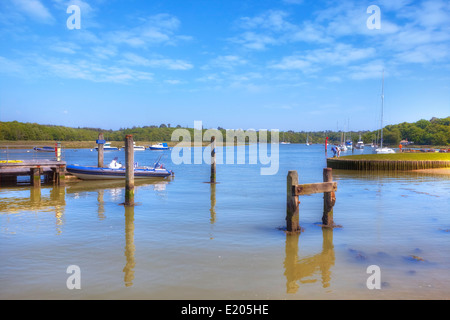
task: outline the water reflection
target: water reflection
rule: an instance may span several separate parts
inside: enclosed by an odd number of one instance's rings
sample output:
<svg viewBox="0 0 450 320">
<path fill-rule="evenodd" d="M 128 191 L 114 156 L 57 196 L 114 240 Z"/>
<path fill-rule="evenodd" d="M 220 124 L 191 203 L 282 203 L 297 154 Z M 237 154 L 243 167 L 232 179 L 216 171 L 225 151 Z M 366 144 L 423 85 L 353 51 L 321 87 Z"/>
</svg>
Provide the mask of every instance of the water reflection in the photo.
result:
<svg viewBox="0 0 450 320">
<path fill-rule="evenodd" d="M 392 180 L 397 181 L 410 181 L 417 182 L 421 181 L 438 180 L 450 180 L 450 174 L 443 174 L 438 171 L 429 171 L 425 170 L 417 171 L 405 171 L 383 170 L 378 171 L 376 170 L 348 170 L 334 169 L 333 172 L 333 176 L 336 180 L 343 179 L 351 179 L 367 181 L 367 180 L 384 181 L 388 181 Z"/>
<path fill-rule="evenodd" d="M 210 210 L 210 223 L 213 224 L 215 223 L 216 219 L 216 214 L 215 210 L 216 202 L 216 184 L 212 183 L 210 185 L 210 203 L 211 201 Z"/>
<path fill-rule="evenodd" d="M 286 293 L 296 293 L 301 284 L 317 282 L 317 272 L 319 272 L 321 276 L 322 287 L 327 288 L 330 284 L 331 276 L 331 272 L 330 268 L 335 265 L 335 256 L 333 242 L 333 229 L 329 228 L 322 228 L 323 241 L 322 250 L 320 253 L 300 259 L 298 258 L 299 238 L 300 234 L 287 234 L 285 251 L 286 255 L 284 263 L 286 280 Z"/>
<path fill-rule="evenodd" d="M 134 269 L 136 264 L 135 259 L 135 252 L 136 250 L 134 242 L 134 206 L 124 206 L 125 210 L 125 250 L 126 264 L 123 269 L 125 286 L 129 287 L 133 285 L 134 275 Z"/>
<path fill-rule="evenodd" d="M 36 211 L 45 212 L 54 212 L 55 216 L 55 222 L 57 234 L 61 234 L 61 227 L 64 223 L 64 217 L 66 201 L 65 200 L 65 187 L 55 185 L 51 187 L 33 188 L 35 187 L 19 187 L 5 188 L 1 191 L 5 194 L 0 194 L 1 196 L 5 195 L 0 202 L 0 213 L 11 214 L 16 214 L 29 211 L 36 212 Z"/>
<path fill-rule="evenodd" d="M 211 240 L 214 239 L 214 233 L 213 231 L 214 225 L 216 221 L 216 213 L 215 209 L 216 203 L 216 185 L 215 183 L 211 183 L 210 186 L 210 225 L 211 223 L 210 238 Z"/>
<path fill-rule="evenodd" d="M 97 211 L 99 220 L 104 220 L 106 216 L 105 217 L 104 198 L 104 189 L 103 191 L 102 189 L 97 191 L 97 197 L 98 207 Z"/>
</svg>

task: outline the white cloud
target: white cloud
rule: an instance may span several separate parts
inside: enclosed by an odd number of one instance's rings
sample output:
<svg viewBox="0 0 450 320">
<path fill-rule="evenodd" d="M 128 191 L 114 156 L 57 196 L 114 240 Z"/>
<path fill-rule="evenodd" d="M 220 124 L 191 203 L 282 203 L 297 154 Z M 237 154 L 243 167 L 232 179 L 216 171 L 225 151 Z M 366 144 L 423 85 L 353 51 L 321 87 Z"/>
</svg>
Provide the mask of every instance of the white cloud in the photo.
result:
<svg viewBox="0 0 450 320">
<path fill-rule="evenodd" d="M 54 18 L 48 9 L 38 0 L 13 0 L 16 7 L 18 9 L 26 15 L 36 21 L 44 23 L 54 23 Z"/>
<path fill-rule="evenodd" d="M 109 43 L 120 44 L 125 44 L 134 47 L 142 47 L 158 45 L 175 45 L 181 41 L 188 41 L 192 39 L 190 36 L 175 34 L 180 25 L 180 22 L 177 17 L 167 14 L 157 14 L 143 19 L 138 19 L 141 23 L 137 26 L 133 28 L 121 29 L 110 32 L 105 35 L 104 40 Z"/>
<path fill-rule="evenodd" d="M 330 66 L 345 66 L 354 62 L 359 62 L 374 56 L 375 52 L 374 48 L 357 48 L 353 46 L 345 44 L 337 44 L 333 47 L 313 50 L 308 50 L 303 53 L 299 53 L 289 56 L 283 57 L 280 62 L 273 63 L 269 66 L 272 68 L 286 70 L 300 70 L 304 72 L 315 72 Z"/>
<path fill-rule="evenodd" d="M 188 70 L 193 68 L 193 65 L 185 61 L 179 59 L 157 58 L 151 58 L 149 59 L 138 55 L 133 53 L 128 52 L 122 55 L 126 58 L 122 61 L 126 64 L 144 66 L 154 68 L 163 68 L 173 70 Z"/>
<path fill-rule="evenodd" d="M 248 63 L 248 61 L 236 55 L 222 55 L 213 59 L 205 66 L 202 68 L 205 69 L 217 68 L 226 69 L 231 69 L 238 66 L 242 66 Z"/>
</svg>

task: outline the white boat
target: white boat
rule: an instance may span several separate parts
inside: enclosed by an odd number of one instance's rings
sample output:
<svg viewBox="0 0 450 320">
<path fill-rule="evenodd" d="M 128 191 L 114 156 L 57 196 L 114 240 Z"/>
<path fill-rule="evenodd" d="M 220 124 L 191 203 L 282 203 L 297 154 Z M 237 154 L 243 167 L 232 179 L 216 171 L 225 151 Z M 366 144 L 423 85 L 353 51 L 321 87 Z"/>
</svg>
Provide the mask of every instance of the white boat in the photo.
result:
<svg viewBox="0 0 450 320">
<path fill-rule="evenodd" d="M 121 150 L 117 147 L 113 147 L 111 146 L 111 142 L 105 142 L 103 146 L 103 150 L 106 151 L 116 151 Z M 95 148 L 98 152 L 98 147 L 96 147 Z"/>
<path fill-rule="evenodd" d="M 364 143 L 361 138 L 361 134 L 359 137 L 359 139 L 355 146 L 356 149 L 364 149 Z"/>
<path fill-rule="evenodd" d="M 284 136 L 284 131 L 283 133 L 283 141 L 279 144 L 290 144 L 290 142 L 285 141 Z"/>
<path fill-rule="evenodd" d="M 149 149 L 152 150 L 168 150 L 169 148 L 167 144 L 168 143 L 159 143 L 157 144 L 156 144 L 149 146 Z"/>
<path fill-rule="evenodd" d="M 145 146 L 136 146 L 135 142 L 133 142 L 133 145 L 134 151 L 142 151 L 146 149 Z M 122 146 L 122 148 L 125 148 L 125 146 Z"/>
<path fill-rule="evenodd" d="M 345 140 L 344 133 L 341 133 L 341 142 L 338 146 L 338 147 L 340 150 L 341 151 L 346 151 L 348 150 L 347 147 L 343 141 Z"/>
<path fill-rule="evenodd" d="M 395 152 L 392 148 L 384 147 L 383 146 L 383 119 L 384 99 L 384 71 L 383 69 L 382 86 L 382 91 L 381 98 L 382 102 L 381 115 L 381 133 L 380 144 L 380 148 L 376 148 L 375 151 L 378 154 L 388 154 L 395 153 Z"/>
<path fill-rule="evenodd" d="M 307 144 L 308 146 L 312 144 L 309 142 L 309 134 L 307 134 L 306 142 L 306 146 Z"/>
<path fill-rule="evenodd" d="M 395 153 L 395 150 L 391 149 L 393 148 L 384 147 L 380 147 L 382 148 L 378 148 L 375 150 L 377 154 L 391 154 Z"/>
</svg>

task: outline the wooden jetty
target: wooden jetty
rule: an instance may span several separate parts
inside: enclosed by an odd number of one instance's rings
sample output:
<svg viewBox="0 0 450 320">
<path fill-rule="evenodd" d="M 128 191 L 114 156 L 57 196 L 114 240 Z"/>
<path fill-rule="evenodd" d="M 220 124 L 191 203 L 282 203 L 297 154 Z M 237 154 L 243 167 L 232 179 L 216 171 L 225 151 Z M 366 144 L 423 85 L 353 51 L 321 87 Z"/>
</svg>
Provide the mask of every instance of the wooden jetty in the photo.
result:
<svg viewBox="0 0 450 320">
<path fill-rule="evenodd" d="M 22 176 L 29 176 L 31 185 L 38 187 L 41 185 L 41 176 L 44 176 L 44 182 L 48 182 L 52 181 L 59 185 L 63 185 L 65 178 L 65 173 L 66 163 L 67 162 L 47 159 L 33 159 L 29 160 L 0 160 L 0 185 L 13 184 L 17 184 L 17 177 Z"/>
</svg>

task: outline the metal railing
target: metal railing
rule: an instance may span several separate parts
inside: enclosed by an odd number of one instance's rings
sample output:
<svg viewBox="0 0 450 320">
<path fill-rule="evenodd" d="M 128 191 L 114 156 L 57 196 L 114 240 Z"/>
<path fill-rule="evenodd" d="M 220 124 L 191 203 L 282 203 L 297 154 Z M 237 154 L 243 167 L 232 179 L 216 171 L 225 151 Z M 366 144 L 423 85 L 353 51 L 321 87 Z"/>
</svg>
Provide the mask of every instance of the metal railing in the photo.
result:
<svg viewBox="0 0 450 320">
<path fill-rule="evenodd" d="M 64 161 L 65 155 L 65 151 L 60 144 L 57 146 L 41 146 L 19 145 L 6 145 L 0 146 L 0 161 L 8 163 L 17 160 L 51 160 Z"/>
</svg>

